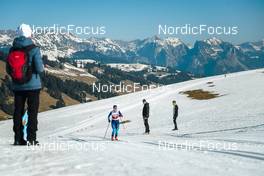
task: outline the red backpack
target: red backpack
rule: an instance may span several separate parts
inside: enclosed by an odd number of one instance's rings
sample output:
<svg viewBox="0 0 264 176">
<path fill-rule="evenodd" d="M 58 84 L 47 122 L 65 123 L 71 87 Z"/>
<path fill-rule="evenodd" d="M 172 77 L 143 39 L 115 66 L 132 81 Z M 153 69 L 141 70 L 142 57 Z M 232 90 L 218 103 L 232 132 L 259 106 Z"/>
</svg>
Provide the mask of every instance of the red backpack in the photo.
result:
<svg viewBox="0 0 264 176">
<path fill-rule="evenodd" d="M 33 44 L 22 48 L 18 48 L 12 47 L 10 50 L 8 55 L 6 65 L 7 63 L 7 71 L 10 76 L 11 76 L 13 81 L 18 84 L 23 84 L 29 81 L 32 77 L 32 65 L 30 62 L 29 55 L 29 51 L 34 48 L 37 47 Z"/>
</svg>

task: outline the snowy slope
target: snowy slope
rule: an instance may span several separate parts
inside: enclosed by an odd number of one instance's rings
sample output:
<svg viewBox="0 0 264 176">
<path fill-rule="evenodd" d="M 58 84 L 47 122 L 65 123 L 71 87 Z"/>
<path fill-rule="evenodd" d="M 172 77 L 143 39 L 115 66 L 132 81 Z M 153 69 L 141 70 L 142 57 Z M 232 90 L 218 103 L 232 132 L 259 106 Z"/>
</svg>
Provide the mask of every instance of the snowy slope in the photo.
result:
<svg viewBox="0 0 264 176">
<path fill-rule="evenodd" d="M 48 66 L 45 67 L 45 71 L 47 71 L 47 72 L 55 74 L 59 76 L 66 76 L 75 77 L 79 76 L 92 78 L 93 79 L 98 79 L 95 76 L 87 72 L 85 69 L 76 67 L 68 63 L 64 63 L 62 66 L 64 67 L 61 69 Z"/>
<path fill-rule="evenodd" d="M 150 68 L 150 65 L 140 64 L 139 63 L 133 64 L 129 64 L 117 63 L 113 63 L 111 64 L 106 64 L 109 66 L 113 68 L 119 69 L 126 72 L 130 72 L 135 71 L 135 72 L 140 71 L 146 70 L 146 69 Z"/>
<path fill-rule="evenodd" d="M 38 137 L 42 145 L 36 149 L 23 147 L 17 147 L 10 145 L 13 141 L 12 120 L 0 122 L 1 153 L 0 162 L 0 175 L 7 175 L 63 175 L 175 175 L 179 176 L 184 175 L 208 175 L 233 176 L 250 175 L 259 176 L 264 174 L 264 110 L 263 106 L 264 102 L 263 90 L 264 82 L 264 70 L 254 70 L 245 72 L 230 74 L 225 77 L 223 75 L 194 80 L 166 86 L 166 88 L 140 92 L 85 104 L 77 105 L 40 113 L 39 118 L 39 128 Z M 103 139 L 107 123 L 106 117 L 114 104 L 118 105 L 125 118 L 132 121 L 120 127 L 120 142 L 109 141 L 110 129 L 107 135 L 108 139 Z M 209 100 L 193 100 L 178 92 L 186 90 L 201 89 L 215 91 L 223 96 Z M 141 113 L 143 97 L 149 100 L 151 113 L 150 120 L 151 135 L 142 135 L 143 125 Z M 171 99 L 176 99 L 180 108 L 178 120 L 179 132 L 172 132 L 172 110 Z M 65 145 L 71 146 L 69 150 L 53 150 L 47 147 L 48 144 Z M 158 144 L 170 144 L 166 149 Z M 213 82 L 214 87 L 209 87 L 207 82 Z"/>
</svg>

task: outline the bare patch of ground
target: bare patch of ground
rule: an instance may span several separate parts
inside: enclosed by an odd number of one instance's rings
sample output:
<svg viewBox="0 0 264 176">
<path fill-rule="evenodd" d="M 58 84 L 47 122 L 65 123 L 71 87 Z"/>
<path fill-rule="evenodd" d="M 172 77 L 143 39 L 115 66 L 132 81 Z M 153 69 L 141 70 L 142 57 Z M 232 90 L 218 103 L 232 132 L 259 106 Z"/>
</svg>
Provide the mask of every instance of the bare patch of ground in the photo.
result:
<svg viewBox="0 0 264 176">
<path fill-rule="evenodd" d="M 192 99 L 201 100 L 206 100 L 216 98 L 222 95 L 220 95 L 220 94 L 209 91 L 206 91 L 201 89 L 197 89 L 195 90 L 191 90 L 179 92 L 182 94 L 186 94 L 187 96 L 188 97 Z"/>
</svg>

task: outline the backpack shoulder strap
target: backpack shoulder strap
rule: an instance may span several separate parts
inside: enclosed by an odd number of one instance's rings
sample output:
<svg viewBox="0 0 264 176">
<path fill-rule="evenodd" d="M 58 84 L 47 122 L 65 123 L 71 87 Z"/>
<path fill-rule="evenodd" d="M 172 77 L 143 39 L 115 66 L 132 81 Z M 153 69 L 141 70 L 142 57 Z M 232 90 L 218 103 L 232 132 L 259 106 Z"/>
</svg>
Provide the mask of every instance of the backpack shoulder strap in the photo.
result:
<svg viewBox="0 0 264 176">
<path fill-rule="evenodd" d="M 23 50 L 27 52 L 27 53 L 34 48 L 37 47 L 35 44 L 31 44 L 31 45 L 26 46 L 22 48 L 20 48 L 12 46 L 9 50 L 9 52 L 11 52 L 15 50 Z"/>
<path fill-rule="evenodd" d="M 33 44 L 23 47 L 24 53 L 25 51 L 28 56 L 29 57 L 29 53 L 32 49 L 38 47 L 34 44 Z M 30 59 L 30 57 L 28 60 L 28 65 L 32 66 L 33 68 L 32 72 L 33 71 L 34 73 L 34 67 L 35 69 L 34 64 L 34 63 L 32 59 L 34 58 Z"/>
<path fill-rule="evenodd" d="M 9 53 L 15 50 L 16 48 L 12 46 L 9 50 Z"/>
<path fill-rule="evenodd" d="M 32 45 L 25 46 L 24 48 L 26 52 L 28 52 L 34 48 L 37 47 L 35 44 L 30 44 Z"/>
</svg>

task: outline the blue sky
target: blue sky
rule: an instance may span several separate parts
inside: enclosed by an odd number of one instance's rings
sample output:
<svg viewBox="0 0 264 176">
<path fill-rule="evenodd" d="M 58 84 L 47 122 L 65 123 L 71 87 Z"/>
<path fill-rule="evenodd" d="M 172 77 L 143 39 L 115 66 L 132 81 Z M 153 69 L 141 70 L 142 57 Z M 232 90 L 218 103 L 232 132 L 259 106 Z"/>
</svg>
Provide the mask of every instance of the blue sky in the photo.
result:
<svg viewBox="0 0 264 176">
<path fill-rule="evenodd" d="M 205 24 L 209 26 L 238 26 L 239 30 L 238 35 L 232 36 L 220 35 L 219 38 L 235 43 L 239 43 L 247 41 L 256 41 L 264 38 L 264 1 L 262 0 L 170 0 L 98 0 L 67 0 L 22 0 L 1 0 L 0 3 L 1 10 L 0 29 L 14 29 L 22 22 L 33 25 L 44 26 L 50 26 L 54 24 L 63 25 L 73 24 L 77 26 L 106 26 L 106 33 L 103 37 L 109 37 L 113 39 L 121 39 L 125 40 L 140 39 L 152 36 L 158 34 L 158 24 L 166 24 L 170 26 L 181 26 L 185 24 L 197 25 L 201 24 Z M 188 43 L 192 43 L 196 40 L 212 37 L 207 35 L 179 35 L 172 35 L 179 38 Z"/>
</svg>

